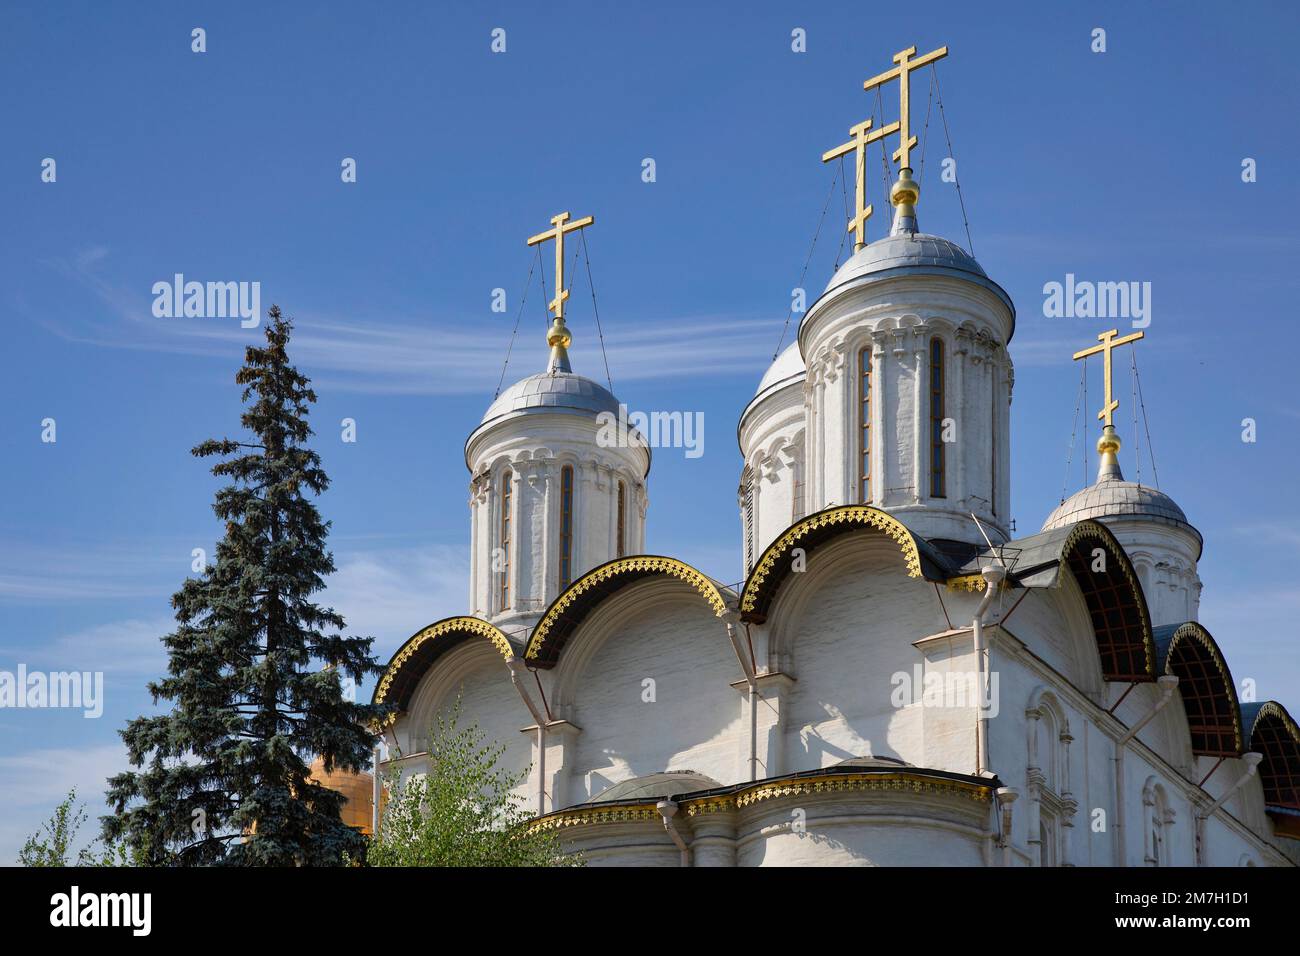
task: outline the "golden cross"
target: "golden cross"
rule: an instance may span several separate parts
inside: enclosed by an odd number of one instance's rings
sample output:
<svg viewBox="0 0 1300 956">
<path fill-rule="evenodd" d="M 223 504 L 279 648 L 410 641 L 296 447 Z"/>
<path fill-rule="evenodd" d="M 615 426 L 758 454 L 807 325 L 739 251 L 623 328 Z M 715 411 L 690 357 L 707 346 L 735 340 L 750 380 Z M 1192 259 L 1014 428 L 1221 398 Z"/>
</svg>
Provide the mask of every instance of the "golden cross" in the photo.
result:
<svg viewBox="0 0 1300 956">
<path fill-rule="evenodd" d="M 821 161 L 827 162 L 851 152 L 856 152 L 856 167 L 855 214 L 848 222 L 847 231 L 855 232 L 855 251 L 865 246 L 865 225 L 873 210 L 873 206 L 865 202 L 866 194 L 866 152 L 869 144 L 895 132 L 899 129 L 898 121 L 868 133 L 874 121 L 869 118 L 849 129 L 850 141 L 824 153 Z"/>
<path fill-rule="evenodd" d="M 570 212 L 563 212 L 551 218 L 554 228 L 527 239 L 527 246 L 537 245 L 549 240 L 555 240 L 556 244 L 555 250 L 556 258 L 555 276 L 556 296 L 548 305 L 549 309 L 555 313 L 555 319 L 562 324 L 564 303 L 570 295 L 564 284 L 564 236 L 569 232 L 578 230 L 594 223 L 594 217 L 590 216 L 569 223 Z"/>
<path fill-rule="evenodd" d="M 1098 420 L 1104 420 L 1105 426 L 1113 427 L 1112 412 L 1119 407 L 1118 401 L 1112 398 L 1112 349 L 1144 338 L 1144 333 L 1140 331 L 1117 340 L 1118 329 L 1112 329 L 1098 335 L 1100 344 L 1073 354 L 1073 360 L 1083 359 L 1093 354 L 1102 353 L 1104 360 L 1104 378 L 1105 404 L 1102 410 L 1098 412 Z"/>
<path fill-rule="evenodd" d="M 900 146 L 892 155 L 901 168 L 910 168 L 910 150 L 917 145 L 917 138 L 910 133 L 910 72 L 947 56 L 949 49 L 945 46 L 915 59 L 909 59 L 917 52 L 914 46 L 901 51 L 893 56 L 894 68 L 865 81 L 864 90 L 869 90 L 895 78 L 900 80 L 900 106 L 899 121 L 895 125 L 900 133 Z"/>
</svg>

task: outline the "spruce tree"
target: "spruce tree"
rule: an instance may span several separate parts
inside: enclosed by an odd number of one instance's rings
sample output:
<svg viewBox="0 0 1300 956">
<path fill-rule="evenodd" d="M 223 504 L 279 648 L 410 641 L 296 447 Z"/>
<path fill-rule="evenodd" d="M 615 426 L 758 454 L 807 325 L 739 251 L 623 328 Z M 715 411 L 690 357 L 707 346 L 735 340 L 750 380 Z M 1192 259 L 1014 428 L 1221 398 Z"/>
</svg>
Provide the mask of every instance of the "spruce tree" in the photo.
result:
<svg viewBox="0 0 1300 956">
<path fill-rule="evenodd" d="M 213 508 L 225 530 L 211 563 L 172 597 L 178 628 L 162 639 L 169 653 L 168 677 L 148 685 L 154 699 L 172 702 L 169 713 L 132 719 L 122 733 L 133 769 L 109 779 L 112 815 L 103 818 L 105 839 L 126 841 L 141 862 L 156 865 L 333 865 L 363 856 L 365 836 L 341 822 L 342 794 L 309 780 L 309 760 L 318 754 L 328 769 L 361 770 L 368 764 L 373 740 L 366 727 L 382 715 L 379 708 L 349 700 L 342 683 L 345 676 L 357 683 L 382 670 L 371 654 L 372 638 L 345 637 L 343 617 L 311 600 L 335 565 L 325 543 L 328 529 L 312 500 L 329 485 L 317 453 L 309 448 L 308 408 L 317 399 L 307 378 L 290 364 L 286 350 L 293 324 L 272 306 L 263 347 L 249 347 L 235 382 L 243 387 L 245 440 L 206 440 L 191 451 L 197 457 L 219 456 L 211 472 L 230 483 L 216 492 Z"/>
</svg>

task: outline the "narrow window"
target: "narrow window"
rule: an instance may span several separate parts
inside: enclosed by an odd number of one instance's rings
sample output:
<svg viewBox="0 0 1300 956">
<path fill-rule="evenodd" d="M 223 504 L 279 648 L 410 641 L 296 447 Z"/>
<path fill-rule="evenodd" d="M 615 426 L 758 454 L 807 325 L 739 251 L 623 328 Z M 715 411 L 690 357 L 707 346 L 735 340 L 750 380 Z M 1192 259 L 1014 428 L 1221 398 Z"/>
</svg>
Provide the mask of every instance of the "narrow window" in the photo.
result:
<svg viewBox="0 0 1300 956">
<path fill-rule="evenodd" d="M 997 503 L 998 495 L 998 459 L 999 455 L 997 441 L 1000 417 L 997 377 L 997 371 L 995 366 L 991 388 L 993 398 L 990 428 L 990 448 L 991 452 L 990 467 L 990 511 L 995 517 L 998 513 Z"/>
<path fill-rule="evenodd" d="M 510 574 L 511 548 L 512 472 L 508 469 L 502 473 L 499 499 L 500 505 L 500 529 L 499 544 L 501 556 L 500 564 L 501 568 L 500 589 L 500 609 L 504 611 L 510 605 Z"/>
<path fill-rule="evenodd" d="M 572 546 L 573 516 L 573 466 L 564 466 L 561 471 L 560 534 L 560 590 L 566 589 L 572 582 Z"/>
<path fill-rule="evenodd" d="M 930 399 L 931 445 L 930 497 L 945 498 L 945 444 L 943 440 L 945 413 L 944 378 L 944 354 L 942 341 L 936 336 L 930 342 Z"/>
<path fill-rule="evenodd" d="M 616 557 L 623 557 L 626 553 L 626 522 L 625 518 L 626 508 L 626 487 L 624 481 L 619 481 L 617 496 L 617 546 Z"/>
<path fill-rule="evenodd" d="M 742 476 L 741 490 L 742 502 L 742 517 L 744 537 L 744 555 L 746 574 L 752 569 L 754 556 L 753 494 L 751 469 L 747 466 Z"/>
<path fill-rule="evenodd" d="M 870 504 L 872 499 L 871 490 L 871 469 L 870 465 L 871 443 L 871 382 L 872 360 L 871 349 L 869 345 L 859 351 L 860 390 L 860 503 Z"/>
</svg>

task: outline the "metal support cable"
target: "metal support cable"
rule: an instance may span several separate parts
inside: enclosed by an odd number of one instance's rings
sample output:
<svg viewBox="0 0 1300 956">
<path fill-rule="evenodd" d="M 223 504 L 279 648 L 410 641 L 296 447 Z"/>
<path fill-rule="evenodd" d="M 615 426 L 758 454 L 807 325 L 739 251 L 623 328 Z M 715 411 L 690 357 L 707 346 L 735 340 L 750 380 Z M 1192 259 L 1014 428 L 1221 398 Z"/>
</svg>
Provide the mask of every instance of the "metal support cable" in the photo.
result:
<svg viewBox="0 0 1300 956">
<path fill-rule="evenodd" d="M 834 176 L 828 193 L 804 264 L 798 282 L 798 287 L 802 287 L 813 254 L 831 201 L 839 175 L 837 171 Z M 780 339 L 773 355 L 773 362 L 779 355 L 794 311 L 793 302 L 791 302 Z"/>
<path fill-rule="evenodd" d="M 613 393 L 612 377 L 610 372 L 596 297 L 585 236 L 585 229 L 580 232 L 581 237 L 583 257 L 585 262 L 589 288 L 592 300 L 594 316 L 598 333 L 598 338 L 605 368 L 610 392 Z"/>
<path fill-rule="evenodd" d="M 531 287 L 532 276 L 540 260 L 540 246 L 530 267 L 517 312 L 516 319 L 508 345 L 499 382 L 493 397 L 494 400 L 499 397 L 504 381 L 514 343 L 520 324 L 528 292 Z"/>
<path fill-rule="evenodd" d="M 954 152 L 942 100 L 941 89 L 937 74 L 937 69 L 933 64 L 931 66 L 939 111 L 948 147 L 949 157 L 954 158 L 954 178 L 965 229 L 968 240 L 968 250 L 973 257 L 975 253 L 971 236 L 968 218 L 960 183 L 959 176 L 956 170 Z"/>
</svg>

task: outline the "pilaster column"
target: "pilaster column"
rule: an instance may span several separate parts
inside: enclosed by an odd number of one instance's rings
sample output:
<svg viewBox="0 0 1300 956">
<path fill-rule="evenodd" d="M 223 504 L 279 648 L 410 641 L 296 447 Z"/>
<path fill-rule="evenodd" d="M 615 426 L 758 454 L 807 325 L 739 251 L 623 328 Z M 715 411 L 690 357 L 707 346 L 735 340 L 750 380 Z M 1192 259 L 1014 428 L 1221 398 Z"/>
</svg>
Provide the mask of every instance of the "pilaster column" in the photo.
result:
<svg viewBox="0 0 1300 956">
<path fill-rule="evenodd" d="M 965 365 L 970 346 L 970 334 L 966 329 L 958 328 L 954 337 L 952 372 L 952 385 L 949 390 L 950 406 L 945 412 L 954 419 L 956 439 L 954 460 L 948 463 L 950 495 L 962 508 L 966 508 L 968 458 L 970 450 L 976 447 L 968 439 L 969 421 L 968 404 L 965 392 Z"/>
<path fill-rule="evenodd" d="M 914 379 L 913 384 L 913 429 L 914 437 L 912 463 L 912 503 L 919 503 L 929 496 L 928 469 L 929 450 L 928 417 L 928 404 L 926 392 L 926 364 L 927 350 L 925 346 L 924 326 L 913 330 Z"/>
<path fill-rule="evenodd" d="M 536 795 L 539 771 L 544 767 L 543 780 L 544 788 L 543 808 L 537 812 L 546 813 L 572 805 L 570 783 L 577 742 L 581 729 L 566 720 L 549 720 L 546 726 L 544 758 L 538 746 L 538 728 L 536 724 L 521 729 L 521 733 L 529 735 L 532 743 L 532 768 L 530 772 L 530 793 Z"/>
</svg>

